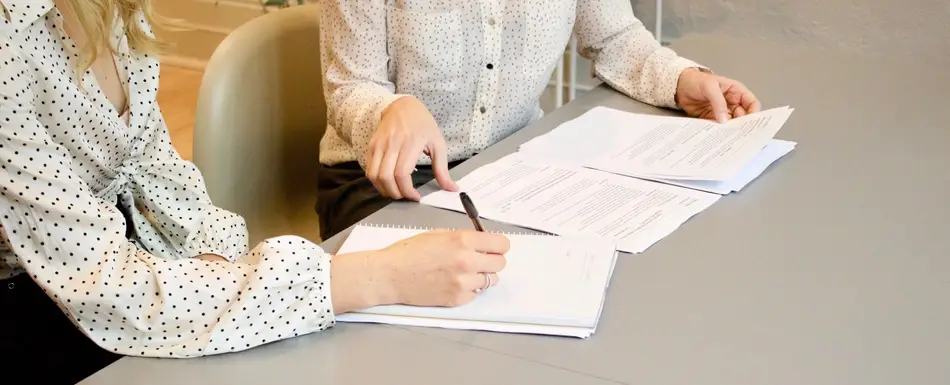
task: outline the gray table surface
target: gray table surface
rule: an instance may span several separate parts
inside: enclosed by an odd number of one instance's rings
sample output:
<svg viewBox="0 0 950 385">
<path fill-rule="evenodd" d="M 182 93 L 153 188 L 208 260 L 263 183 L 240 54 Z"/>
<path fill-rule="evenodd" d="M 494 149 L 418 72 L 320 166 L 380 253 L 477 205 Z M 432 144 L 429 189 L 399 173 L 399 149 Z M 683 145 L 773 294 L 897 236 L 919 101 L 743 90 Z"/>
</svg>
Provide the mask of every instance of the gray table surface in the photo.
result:
<svg viewBox="0 0 950 385">
<path fill-rule="evenodd" d="M 680 53 L 746 83 L 768 107 L 791 105 L 797 109 L 777 137 L 799 142 L 798 148 L 740 193 L 727 196 L 641 255 L 620 256 L 598 332 L 588 340 L 422 328 L 340 324 L 331 330 L 238 353 L 187 360 L 124 358 L 82 384 L 447 384 L 589 384 L 950 385 L 950 202 L 950 127 L 946 115 L 950 77 L 934 69 L 886 58 L 864 58 L 749 40 L 697 35 L 679 39 L 672 47 Z M 597 105 L 661 115 L 671 113 L 637 103 L 605 88 L 598 88 L 452 170 L 455 178 L 517 149 L 517 145 Z M 396 203 L 372 215 L 366 222 L 440 227 L 471 226 L 463 215 L 409 203 Z M 337 248 L 345 233 L 326 241 L 328 251 Z M 511 226 L 490 223 L 489 228 L 512 230 Z"/>
</svg>

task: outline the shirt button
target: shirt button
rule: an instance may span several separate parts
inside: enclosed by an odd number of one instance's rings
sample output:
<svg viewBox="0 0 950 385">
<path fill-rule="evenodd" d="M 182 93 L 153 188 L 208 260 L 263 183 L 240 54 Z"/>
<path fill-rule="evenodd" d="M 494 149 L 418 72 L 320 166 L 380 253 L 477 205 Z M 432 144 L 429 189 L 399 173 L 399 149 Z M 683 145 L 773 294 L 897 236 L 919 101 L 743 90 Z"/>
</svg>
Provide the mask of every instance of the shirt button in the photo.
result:
<svg viewBox="0 0 950 385">
<path fill-rule="evenodd" d="M 497 23 L 496 22 L 494 18 L 489 18 L 487 22 L 489 24 L 487 25 L 493 26 Z"/>
<path fill-rule="evenodd" d="M 493 69 L 494 67 L 492 63 L 488 63 L 486 66 L 489 70 Z"/>
<path fill-rule="evenodd" d="M 482 105 L 479 109 L 479 110 L 481 113 L 485 113 L 487 110 L 487 108 L 483 106 Z"/>
</svg>

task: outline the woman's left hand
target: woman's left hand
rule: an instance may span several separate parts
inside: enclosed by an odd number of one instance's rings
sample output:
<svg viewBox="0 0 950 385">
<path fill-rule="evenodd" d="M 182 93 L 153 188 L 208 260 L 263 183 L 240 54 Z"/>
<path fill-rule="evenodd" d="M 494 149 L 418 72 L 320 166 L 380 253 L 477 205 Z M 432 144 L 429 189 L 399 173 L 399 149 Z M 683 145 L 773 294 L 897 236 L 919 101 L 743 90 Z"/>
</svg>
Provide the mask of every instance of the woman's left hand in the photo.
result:
<svg viewBox="0 0 950 385">
<path fill-rule="evenodd" d="M 713 120 L 723 123 L 729 119 L 756 112 L 761 109 L 761 105 L 753 93 L 740 82 L 735 80 L 701 71 L 695 68 L 691 68 L 683 71 L 680 75 L 677 86 L 676 97 L 676 103 L 690 116 Z"/>
</svg>

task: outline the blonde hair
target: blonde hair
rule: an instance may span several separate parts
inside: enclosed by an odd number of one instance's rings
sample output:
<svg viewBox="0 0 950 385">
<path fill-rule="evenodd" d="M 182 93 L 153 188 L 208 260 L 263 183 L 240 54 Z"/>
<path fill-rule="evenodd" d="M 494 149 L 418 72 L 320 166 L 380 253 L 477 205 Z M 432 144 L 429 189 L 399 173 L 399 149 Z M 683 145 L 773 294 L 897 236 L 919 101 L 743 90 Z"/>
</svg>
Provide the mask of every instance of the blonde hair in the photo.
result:
<svg viewBox="0 0 950 385">
<path fill-rule="evenodd" d="M 82 63 L 79 73 L 83 72 L 95 61 L 105 47 L 113 53 L 118 48 L 111 45 L 110 38 L 117 18 L 123 22 L 125 29 L 125 33 L 130 49 L 140 54 L 154 54 L 159 52 L 163 45 L 148 31 L 149 26 L 156 25 L 156 17 L 152 8 L 152 0 L 62 0 L 75 14 L 80 27 L 86 38 L 86 43 L 82 48 Z M 139 22 L 140 15 L 144 18 L 147 26 Z"/>
</svg>

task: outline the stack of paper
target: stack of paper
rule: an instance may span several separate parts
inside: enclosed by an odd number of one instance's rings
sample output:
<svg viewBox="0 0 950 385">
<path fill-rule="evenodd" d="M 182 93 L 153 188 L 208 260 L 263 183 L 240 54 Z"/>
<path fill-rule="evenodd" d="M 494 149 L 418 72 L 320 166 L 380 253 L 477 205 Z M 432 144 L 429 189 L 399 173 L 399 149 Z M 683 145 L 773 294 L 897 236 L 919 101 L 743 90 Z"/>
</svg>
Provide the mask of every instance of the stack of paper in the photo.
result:
<svg viewBox="0 0 950 385">
<path fill-rule="evenodd" d="M 518 152 L 477 169 L 457 182 L 461 190 L 471 196 L 481 216 L 497 221 L 561 235 L 583 235 L 596 236 L 615 241 L 622 252 L 639 253 L 674 231 L 689 218 L 707 208 L 719 199 L 720 195 L 622 176 L 581 167 L 533 160 Z M 445 209 L 464 212 L 457 192 L 439 191 L 422 197 L 421 203 Z"/>
<path fill-rule="evenodd" d="M 586 167 L 622 175 L 657 181 L 722 194 L 739 191 L 763 172 L 768 166 L 794 149 L 796 143 L 772 139 L 794 110 L 788 107 L 776 108 L 734 119 L 722 124 L 700 119 L 636 114 L 598 106 L 582 116 L 522 145 L 519 151 L 532 158 Z"/>
<path fill-rule="evenodd" d="M 772 109 L 738 118 L 722 124 L 700 119 L 634 114 L 600 107 L 522 145 L 519 152 L 479 168 L 458 181 L 460 188 L 472 197 L 482 217 L 560 235 L 589 235 L 614 240 L 621 251 L 639 253 L 671 233 L 693 216 L 709 207 L 723 195 L 742 189 L 761 174 L 771 164 L 794 149 L 796 143 L 772 139 L 794 110 L 787 107 Z M 464 212 L 457 193 L 438 191 L 423 197 L 420 203 L 455 211 Z"/>
<path fill-rule="evenodd" d="M 499 284 L 485 291 L 470 303 L 457 307 L 420 307 L 397 305 L 379 306 L 336 316 L 339 322 L 364 322 L 474 330 L 570 336 L 584 338 L 590 336 L 596 329 L 617 254 L 614 244 L 596 239 L 525 234 L 508 234 L 511 247 L 506 255 L 507 265 L 499 274 Z M 353 229 L 338 253 L 344 253 L 380 249 L 424 231 L 426 229 L 393 228 L 358 225 Z"/>
</svg>

